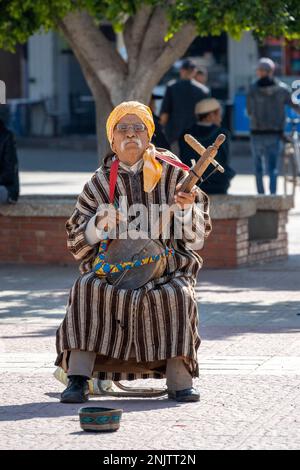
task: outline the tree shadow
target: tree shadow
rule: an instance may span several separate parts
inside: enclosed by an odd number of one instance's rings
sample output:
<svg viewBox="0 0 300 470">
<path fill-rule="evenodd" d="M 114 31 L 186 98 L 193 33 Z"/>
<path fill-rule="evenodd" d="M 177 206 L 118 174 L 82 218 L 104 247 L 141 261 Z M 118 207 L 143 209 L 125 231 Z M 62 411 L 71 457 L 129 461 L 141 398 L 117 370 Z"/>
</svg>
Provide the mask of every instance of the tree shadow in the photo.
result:
<svg viewBox="0 0 300 470">
<path fill-rule="evenodd" d="M 231 269 L 215 269 L 205 268 L 199 272 L 197 281 L 196 292 L 205 294 L 206 289 L 211 287 L 216 293 L 223 288 L 222 292 L 226 292 L 226 286 L 231 294 L 232 289 L 236 292 L 246 290 L 256 290 L 260 291 L 264 290 L 269 291 L 299 291 L 300 265 L 300 255 L 297 254 L 289 256 L 286 260 L 260 264 L 260 265 L 242 267 Z M 290 273 L 295 273 L 294 277 Z"/>
<path fill-rule="evenodd" d="M 62 319 L 64 315 L 64 311 L 68 300 L 68 292 L 66 291 L 51 290 L 45 291 L 38 291 L 34 289 L 28 291 L 19 291 L 19 292 L 11 290 L 8 294 L 6 290 L 1 296 L 0 292 L 0 301 L 6 306 L 1 308 L 0 315 L 0 319 L 7 319 L 5 318 L 13 319 L 26 317 L 27 318 L 37 318 L 41 317 L 51 319 Z M 58 312 L 63 310 L 63 312 Z"/>
<path fill-rule="evenodd" d="M 166 398 L 153 398 L 149 399 L 145 398 L 139 398 L 108 400 L 104 397 L 101 399 L 92 399 L 88 402 L 81 404 L 70 404 L 47 402 L 27 403 L 25 404 L 0 406 L 0 421 L 12 421 L 29 420 L 37 418 L 46 418 L 66 416 L 78 416 L 78 410 L 83 407 L 86 406 L 114 408 L 121 408 L 124 413 L 157 410 L 177 407 L 181 404 Z"/>
<path fill-rule="evenodd" d="M 13 264 L 9 265 L 0 264 L 1 291 L 9 290 L 14 292 L 27 290 L 35 292 L 44 291 L 50 291 L 66 289 L 70 289 L 74 281 L 79 276 L 78 265 L 17 265 Z"/>
<path fill-rule="evenodd" d="M 265 303 L 261 300 L 245 302 L 245 297 L 249 291 L 259 292 L 261 299 L 263 290 L 270 296 L 270 292 L 294 292 L 299 290 L 300 255 L 296 255 L 283 262 L 270 263 L 259 266 L 227 270 L 208 270 L 200 271 L 196 291 L 200 315 L 200 335 L 210 340 L 238 335 L 253 331 L 267 334 L 271 332 L 285 333 L 293 333 L 299 329 L 300 323 L 300 303 L 294 300 L 284 300 Z M 72 278 L 76 278 L 78 274 L 76 267 L 36 266 L 21 267 L 17 266 L 0 267 L 4 289 L 0 295 L 0 300 L 5 306 L 0 313 L 0 319 L 14 322 L 18 319 L 26 318 L 31 319 L 62 320 L 65 314 L 68 298 L 69 289 L 72 284 Z M 40 324 L 37 329 L 33 328 L 22 335 L 28 338 L 55 336 L 56 328 Z M 225 300 L 218 302 L 218 293 L 222 294 L 228 293 Z M 16 337 L 9 332 L 10 336 L 2 337 L 7 339 L 20 338 L 18 330 Z M 214 291 L 217 295 L 212 297 Z"/>
<path fill-rule="evenodd" d="M 21 335 L 1 335 L 2 340 L 3 339 L 20 339 L 33 338 L 44 337 L 48 336 L 54 338 L 57 330 L 57 326 L 52 328 L 48 328 L 34 331 L 30 332 L 25 332 Z M 60 317 L 63 318 L 63 315 Z"/>
<path fill-rule="evenodd" d="M 275 302 L 271 305 L 266 305 L 257 301 L 244 303 L 234 302 L 222 302 L 218 303 L 206 302 L 199 302 L 200 318 L 200 332 L 202 338 L 209 341 L 220 340 L 235 336 L 242 336 L 249 333 L 266 334 L 294 334 L 300 331 L 300 301 L 289 301 Z"/>
</svg>

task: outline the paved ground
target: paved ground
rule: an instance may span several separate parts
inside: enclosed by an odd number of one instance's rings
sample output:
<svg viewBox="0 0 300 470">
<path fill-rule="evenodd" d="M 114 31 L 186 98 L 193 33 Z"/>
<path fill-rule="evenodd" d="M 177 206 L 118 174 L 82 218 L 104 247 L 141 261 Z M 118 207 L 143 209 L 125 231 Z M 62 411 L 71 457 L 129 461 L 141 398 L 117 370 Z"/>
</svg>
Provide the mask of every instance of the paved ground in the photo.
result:
<svg viewBox="0 0 300 470">
<path fill-rule="evenodd" d="M 79 405 L 59 404 L 59 394 L 65 387 L 53 378 L 55 351 L 55 332 L 64 314 L 68 291 L 77 275 L 74 267 L 0 266 L 1 291 L 0 296 L 0 317 L 1 327 L 0 350 L 0 448 L 5 449 L 148 449 L 300 449 L 300 281 L 300 202 L 298 197 L 296 207 L 292 212 L 289 223 L 290 245 L 290 256 L 287 261 L 234 270 L 201 270 L 197 290 L 199 306 L 202 342 L 199 352 L 200 378 L 195 381 L 202 394 L 201 402 L 180 405 L 166 399 L 135 399 L 93 398 L 92 403 L 98 406 L 122 407 L 124 411 L 119 432 L 111 434 L 89 434 L 80 430 L 78 416 Z M 236 192 L 250 193 L 253 181 L 246 171 L 234 183 Z M 78 185 L 85 175 L 78 174 L 74 181 Z M 36 179 L 36 188 L 41 191 L 41 181 Z M 156 386 L 160 381 L 147 381 Z"/>
</svg>

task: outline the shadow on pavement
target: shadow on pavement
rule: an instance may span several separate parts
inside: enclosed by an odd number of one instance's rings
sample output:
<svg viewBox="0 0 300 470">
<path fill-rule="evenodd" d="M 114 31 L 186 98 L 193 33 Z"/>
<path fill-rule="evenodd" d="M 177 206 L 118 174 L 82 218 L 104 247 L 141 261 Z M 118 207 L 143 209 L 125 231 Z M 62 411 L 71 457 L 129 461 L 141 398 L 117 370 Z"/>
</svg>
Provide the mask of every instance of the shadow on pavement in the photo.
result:
<svg viewBox="0 0 300 470">
<path fill-rule="evenodd" d="M 272 291 L 299 291 L 300 265 L 300 255 L 293 253 L 287 260 L 272 262 L 254 266 L 249 266 L 232 269 L 205 269 L 205 263 L 203 269 L 199 272 L 196 292 L 200 294 L 208 291 L 210 283 L 213 287 L 212 288 L 216 293 L 221 292 L 229 293 L 234 292 L 242 292 L 243 290 Z M 293 275 L 290 273 L 296 273 Z"/>
<path fill-rule="evenodd" d="M 259 304 L 259 302 L 251 302 L 241 303 L 237 302 L 215 303 L 199 302 L 200 308 L 200 334 L 203 340 L 208 341 L 224 340 L 235 336 L 241 338 L 251 334 L 271 336 L 275 334 L 279 335 L 279 342 L 283 334 L 293 334 L 300 333 L 300 305 L 299 301 L 282 301 L 269 305 Z"/>
<path fill-rule="evenodd" d="M 95 406 L 113 408 L 122 408 L 124 413 L 156 410 L 181 406 L 179 403 L 169 400 L 166 398 L 158 399 L 160 398 L 147 399 L 143 398 L 139 399 L 117 400 L 108 400 L 104 398 L 100 399 L 93 399 L 88 402 L 81 404 L 66 404 L 49 402 L 27 403 L 19 405 L 14 405 L 0 406 L 0 421 L 10 421 L 29 420 L 37 418 L 47 418 L 65 416 L 77 416 L 79 408 L 86 406 Z"/>
<path fill-rule="evenodd" d="M 37 291 L 33 291 L 31 292 L 14 292 L 4 295 L 0 295 L 0 301 L 4 303 L 6 307 L 2 307 L 0 311 L 0 319 L 28 318 L 36 318 L 59 319 L 63 318 L 68 299 L 67 292 L 59 292 L 55 291 L 44 293 L 39 293 L 37 296 Z"/>
<path fill-rule="evenodd" d="M 50 328 L 33 331 L 28 332 L 24 332 L 22 335 L 18 335 L 12 336 L 14 335 L 10 335 L 4 336 L 6 335 L 1 335 L 2 340 L 3 339 L 16 339 L 33 338 L 44 337 L 48 336 L 54 338 L 53 340 L 55 340 L 55 334 L 56 334 L 57 327 L 52 327 L 54 328 Z M 63 317 L 62 315 L 61 318 Z"/>
</svg>

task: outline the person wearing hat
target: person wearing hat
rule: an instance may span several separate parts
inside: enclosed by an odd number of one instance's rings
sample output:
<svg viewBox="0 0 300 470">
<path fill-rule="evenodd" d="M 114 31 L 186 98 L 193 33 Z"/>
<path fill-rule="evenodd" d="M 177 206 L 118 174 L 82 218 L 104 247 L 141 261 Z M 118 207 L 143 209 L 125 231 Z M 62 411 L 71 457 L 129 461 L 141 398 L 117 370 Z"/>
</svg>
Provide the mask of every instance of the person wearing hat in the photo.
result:
<svg viewBox="0 0 300 470">
<path fill-rule="evenodd" d="M 199 160 L 199 155 L 184 141 L 184 134 L 190 134 L 194 137 L 206 148 L 214 143 L 215 140 L 220 133 L 225 134 L 227 138 L 218 151 L 217 161 L 225 168 L 225 173 L 216 172 L 209 177 L 208 181 L 198 182 L 199 187 L 207 194 L 226 194 L 231 180 L 234 176 L 235 172 L 229 165 L 229 131 L 221 127 L 222 117 L 222 110 L 220 102 L 214 98 L 208 98 L 202 100 L 196 104 L 195 111 L 197 122 L 181 136 L 179 142 L 181 159 L 186 164 L 191 166 L 191 159 Z M 203 175 L 203 181 L 212 172 L 210 166 Z"/>
<path fill-rule="evenodd" d="M 275 64 L 270 58 L 264 57 L 259 60 L 256 71 L 257 79 L 251 86 L 247 96 L 247 110 L 250 121 L 250 132 L 251 148 L 253 157 L 257 190 L 259 194 L 265 194 L 263 179 L 265 160 L 269 177 L 269 189 L 271 194 L 276 194 L 279 161 L 282 145 L 282 141 L 285 125 L 285 105 L 292 106 L 299 114 L 300 106 L 292 102 L 291 90 L 286 84 L 274 77 L 275 68 Z"/>
<path fill-rule="evenodd" d="M 171 152 L 158 150 L 151 142 L 155 130 L 153 118 L 150 108 L 139 102 L 131 101 L 119 104 L 109 116 L 106 125 L 107 135 L 112 151 L 105 157 L 101 166 L 87 182 L 66 225 L 69 250 L 80 263 L 80 276 L 71 288 L 65 317 L 57 332 L 56 340 L 57 354 L 56 365 L 62 367 L 69 377 L 68 386 L 61 395 L 61 403 L 81 403 L 88 399 L 88 379 L 94 377 L 103 380 L 132 380 L 138 378 L 166 378 L 169 398 L 179 402 L 198 401 L 200 397 L 199 393 L 193 386 L 193 378 L 199 375 L 197 352 L 200 342 L 197 326 L 198 322 L 197 305 L 194 289 L 198 272 L 203 261 L 193 248 L 195 243 L 202 246 L 211 229 L 207 196 L 195 186 L 190 193 L 180 192 L 180 185 L 187 175 L 187 167 Z M 191 220 L 181 239 L 175 239 L 173 227 L 169 238 L 158 238 L 166 249 L 167 263 L 162 276 L 152 279 L 140 288 L 134 289 L 119 288 L 106 280 L 107 272 L 122 272 L 124 259 L 113 265 L 105 262 L 105 247 L 114 236 L 113 232 L 124 221 L 125 213 L 132 214 L 135 210 L 141 211 L 141 205 L 147 209 L 143 221 L 137 216 L 136 231 L 139 224 L 147 222 L 149 229 L 155 222 L 152 209 L 174 203 L 178 210 L 174 217 L 186 217 Z M 117 207 L 124 209 L 124 202 L 128 211 L 118 210 L 115 217 L 102 211 L 109 206 L 110 211 Z M 135 227 L 135 220 L 130 220 L 131 230 Z"/>
<path fill-rule="evenodd" d="M 183 132 L 194 124 L 195 120 L 195 115 L 194 111 L 196 103 L 209 96 L 209 91 L 207 87 L 195 80 L 196 69 L 196 65 L 190 58 L 183 61 L 180 70 L 180 79 L 175 82 L 168 84 L 161 108 L 160 121 L 165 130 L 167 138 L 171 145 L 178 141 L 179 138 Z"/>
</svg>

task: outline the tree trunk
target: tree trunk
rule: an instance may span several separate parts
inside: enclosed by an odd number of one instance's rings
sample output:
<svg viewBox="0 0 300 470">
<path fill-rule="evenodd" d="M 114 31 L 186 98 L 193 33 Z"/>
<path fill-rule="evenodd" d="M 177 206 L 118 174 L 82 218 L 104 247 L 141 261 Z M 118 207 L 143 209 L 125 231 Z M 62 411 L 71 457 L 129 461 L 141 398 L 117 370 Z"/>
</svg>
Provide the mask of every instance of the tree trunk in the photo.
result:
<svg viewBox="0 0 300 470">
<path fill-rule="evenodd" d="M 99 86 L 99 92 L 94 93 L 95 104 L 96 110 L 96 123 L 97 141 L 97 145 L 99 161 L 100 163 L 106 154 L 110 148 L 106 133 L 106 122 L 109 115 L 113 108 L 110 98 L 107 92 L 103 86 Z"/>
<path fill-rule="evenodd" d="M 100 164 L 103 158 L 109 150 L 109 143 L 106 136 L 106 126 L 105 126 L 107 118 L 113 107 L 109 94 L 107 90 L 98 77 L 97 74 L 89 62 L 78 42 L 75 33 L 74 35 L 74 30 L 76 30 L 76 17 L 75 20 L 69 19 L 68 22 L 61 21 L 59 24 L 59 28 L 69 43 L 80 65 L 86 80 L 90 88 L 95 101 L 96 121 L 97 149 L 99 162 Z"/>
<path fill-rule="evenodd" d="M 181 57 L 196 36 L 196 31 L 194 25 L 190 23 L 185 25 L 167 43 L 164 39 L 168 29 L 168 24 L 165 11 L 162 7 L 142 6 L 135 16 L 128 19 L 125 25 L 124 38 L 129 61 L 125 62 L 116 49 L 113 43 L 107 40 L 92 18 L 85 10 L 67 14 L 65 18 L 59 21 L 58 26 L 69 43 L 81 66 L 84 75 L 95 99 L 97 124 L 98 152 L 101 161 L 109 147 L 106 136 L 105 124 L 108 116 L 113 107 L 126 100 L 136 100 L 148 104 L 154 87 L 177 59 Z"/>
</svg>

